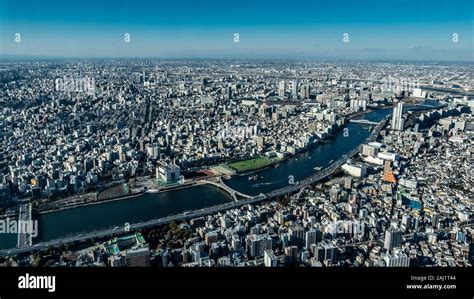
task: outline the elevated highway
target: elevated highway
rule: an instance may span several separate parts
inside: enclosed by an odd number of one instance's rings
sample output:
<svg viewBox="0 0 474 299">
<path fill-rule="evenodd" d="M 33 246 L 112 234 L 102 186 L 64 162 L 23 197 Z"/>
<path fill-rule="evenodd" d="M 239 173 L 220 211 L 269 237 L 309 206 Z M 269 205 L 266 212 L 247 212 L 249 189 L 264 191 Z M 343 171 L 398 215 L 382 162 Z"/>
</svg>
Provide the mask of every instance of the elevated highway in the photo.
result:
<svg viewBox="0 0 474 299">
<path fill-rule="evenodd" d="M 235 208 L 249 204 L 254 204 L 277 197 L 292 193 L 330 176 L 334 171 L 345 163 L 347 159 L 358 153 L 358 147 L 357 147 L 323 170 L 301 181 L 283 188 L 272 191 L 268 193 L 252 197 L 237 191 L 224 184 L 220 178 L 217 182 L 207 182 L 218 186 L 248 199 L 242 200 L 235 200 L 231 202 L 211 207 L 204 208 L 199 210 L 189 211 L 182 213 L 161 218 L 133 224 L 130 225 L 130 231 L 153 227 L 174 221 L 178 221 L 195 218 Z M 124 227 L 118 226 L 108 228 L 90 232 L 76 234 L 53 240 L 11 249 L 0 250 L 0 256 L 14 255 L 52 247 L 60 246 L 71 242 L 110 237 L 124 233 Z M 390 116 L 388 114 L 375 128 L 370 136 L 366 139 L 365 143 L 375 141 L 381 130 L 386 124 Z"/>
</svg>

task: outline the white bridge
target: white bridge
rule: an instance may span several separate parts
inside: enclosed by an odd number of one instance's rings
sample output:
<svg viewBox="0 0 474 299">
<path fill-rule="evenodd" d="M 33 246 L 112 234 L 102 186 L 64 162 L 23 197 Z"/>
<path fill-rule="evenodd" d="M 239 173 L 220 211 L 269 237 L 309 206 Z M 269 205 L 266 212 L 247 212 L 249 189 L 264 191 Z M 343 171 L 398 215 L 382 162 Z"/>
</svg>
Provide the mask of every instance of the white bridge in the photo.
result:
<svg viewBox="0 0 474 299">
<path fill-rule="evenodd" d="M 224 190 L 230 194 L 235 201 L 237 201 L 238 200 L 237 195 L 238 195 L 243 198 L 248 199 L 253 197 L 233 189 L 227 185 L 223 182 L 221 177 L 219 177 L 217 181 L 210 180 L 208 179 L 204 180 L 205 182 L 215 186 Z"/>
<path fill-rule="evenodd" d="M 380 123 L 376 122 L 375 122 L 363 119 L 352 119 L 348 122 L 354 123 L 370 125 L 377 125 Z"/>
</svg>

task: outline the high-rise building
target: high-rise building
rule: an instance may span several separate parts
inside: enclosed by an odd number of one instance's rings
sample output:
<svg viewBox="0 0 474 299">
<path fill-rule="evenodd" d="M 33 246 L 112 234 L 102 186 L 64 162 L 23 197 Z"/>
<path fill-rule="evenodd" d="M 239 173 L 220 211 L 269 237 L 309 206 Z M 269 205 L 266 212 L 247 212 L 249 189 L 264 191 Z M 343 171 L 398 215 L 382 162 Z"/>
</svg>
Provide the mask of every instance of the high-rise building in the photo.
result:
<svg viewBox="0 0 474 299">
<path fill-rule="evenodd" d="M 231 241 L 231 246 L 234 251 L 240 250 L 239 249 L 241 246 L 241 241 L 238 235 L 233 235 Z"/>
<path fill-rule="evenodd" d="M 324 254 L 325 252 L 323 247 L 321 246 L 323 245 L 313 244 L 311 246 L 311 250 L 313 257 L 321 262 L 324 260 Z"/>
<path fill-rule="evenodd" d="M 362 144 L 361 146 L 360 144 L 360 152 L 365 156 L 369 156 L 376 157 L 378 153 L 378 149 L 377 147 L 366 144 Z"/>
<path fill-rule="evenodd" d="M 292 99 L 298 99 L 298 91 L 297 86 L 298 88 L 298 84 L 297 80 L 294 80 L 292 83 Z"/>
<path fill-rule="evenodd" d="M 144 246 L 146 247 L 131 248 L 133 249 L 126 250 L 126 265 L 129 267 L 146 267 L 150 266 L 150 251 L 148 246 Z"/>
<path fill-rule="evenodd" d="M 355 165 L 347 163 L 345 163 L 341 168 L 351 175 L 351 176 L 358 177 L 363 177 L 367 175 L 367 166 L 363 164 Z"/>
<path fill-rule="evenodd" d="M 201 248 L 198 246 L 196 245 L 189 248 L 189 252 L 191 256 L 191 260 L 194 262 L 199 262 L 201 258 Z"/>
<path fill-rule="evenodd" d="M 324 255 L 324 259 L 334 261 L 336 258 L 337 252 L 337 248 L 333 245 L 330 243 L 325 243 L 324 245 L 323 243 Z"/>
<path fill-rule="evenodd" d="M 308 99 L 310 94 L 310 86 L 307 84 L 303 84 L 305 85 L 301 85 L 300 92 L 300 97 L 303 99 Z"/>
<path fill-rule="evenodd" d="M 404 126 L 403 109 L 403 102 L 399 101 L 397 104 L 393 109 L 392 119 L 392 123 L 391 126 L 392 130 L 396 130 L 403 131 Z"/>
<path fill-rule="evenodd" d="M 432 215 L 431 219 L 432 225 L 433 227 L 437 228 L 440 222 L 440 215 L 438 213 L 434 212 Z"/>
<path fill-rule="evenodd" d="M 310 250 L 311 249 L 311 245 L 317 243 L 321 238 L 322 234 L 320 231 L 313 229 L 310 230 L 306 232 L 305 241 L 305 245 L 306 249 Z"/>
<path fill-rule="evenodd" d="M 426 92 L 419 88 L 414 88 L 413 91 L 412 97 L 419 98 L 426 98 Z"/>
<path fill-rule="evenodd" d="M 330 190 L 329 193 L 329 197 L 332 203 L 338 203 L 339 202 L 340 188 L 338 185 L 333 185 Z"/>
<path fill-rule="evenodd" d="M 295 245 L 299 247 L 303 246 L 304 238 L 304 232 L 305 234 L 304 228 L 298 225 L 294 225 L 289 228 L 289 232 L 290 240 L 291 245 Z"/>
<path fill-rule="evenodd" d="M 209 246 L 213 243 L 217 242 L 218 240 L 218 232 L 216 231 L 209 231 L 211 232 L 207 232 L 205 236 L 205 243 L 208 247 Z"/>
<path fill-rule="evenodd" d="M 269 249 L 264 251 L 264 261 L 265 267 L 274 267 L 278 266 L 278 261 L 273 251 L 274 250 Z"/>
<path fill-rule="evenodd" d="M 268 249 L 272 249 L 272 240 L 270 236 L 268 235 L 258 235 L 252 234 L 247 236 L 246 241 L 247 250 L 250 256 L 253 257 L 259 257 L 264 255 L 264 251 Z"/>
<path fill-rule="evenodd" d="M 168 182 L 178 180 L 180 177 L 180 167 L 173 163 L 168 163 L 159 161 L 156 170 L 156 177 L 161 180 L 165 182 Z"/>
<path fill-rule="evenodd" d="M 283 80 L 279 82 L 278 93 L 279 96 L 284 97 L 285 95 L 285 81 Z"/>
<path fill-rule="evenodd" d="M 145 70 L 143 70 L 142 73 L 142 75 L 140 79 L 141 83 L 143 83 L 144 87 L 145 86 L 147 81 L 146 82 L 146 77 Z"/>
<path fill-rule="evenodd" d="M 352 189 L 352 186 L 353 182 L 352 177 L 348 176 L 344 178 L 344 188 L 348 189 Z"/>
<path fill-rule="evenodd" d="M 387 229 L 385 233 L 384 246 L 385 249 L 390 250 L 397 247 L 401 246 L 402 238 L 402 231 L 400 230 L 390 228 L 388 229 Z"/>
<path fill-rule="evenodd" d="M 407 214 L 406 214 L 402 216 L 402 220 L 401 224 L 402 228 L 406 229 L 410 228 L 411 224 L 411 216 Z"/>
<path fill-rule="evenodd" d="M 288 246 L 286 247 L 285 248 L 285 254 L 288 264 L 292 264 L 296 262 L 298 257 L 298 247 L 296 246 Z"/>
<path fill-rule="evenodd" d="M 280 114 L 277 112 L 273 112 L 272 115 L 272 120 L 274 121 L 278 121 L 280 117 Z"/>
<path fill-rule="evenodd" d="M 147 153 L 150 157 L 157 158 L 160 154 L 160 148 L 158 144 L 146 144 L 145 148 Z"/>
<path fill-rule="evenodd" d="M 161 256 L 162 260 L 162 266 L 164 267 L 168 267 L 169 263 L 169 254 L 167 249 L 166 249 L 162 252 Z"/>
</svg>

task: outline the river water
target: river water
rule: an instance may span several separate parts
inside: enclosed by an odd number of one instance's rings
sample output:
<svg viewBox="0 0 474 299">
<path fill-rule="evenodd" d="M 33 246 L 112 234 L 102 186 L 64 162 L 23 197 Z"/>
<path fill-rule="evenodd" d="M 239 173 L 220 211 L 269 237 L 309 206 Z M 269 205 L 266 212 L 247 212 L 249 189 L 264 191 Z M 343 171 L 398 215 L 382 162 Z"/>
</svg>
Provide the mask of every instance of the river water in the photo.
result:
<svg viewBox="0 0 474 299">
<path fill-rule="evenodd" d="M 371 134 L 370 130 L 370 126 L 353 123 L 348 123 L 346 126 L 348 134 L 341 132 L 334 138 L 300 155 L 282 162 L 278 168 L 271 167 L 263 170 L 257 174 L 264 178 L 254 181 L 249 181 L 249 177 L 255 174 L 242 175 L 226 181 L 226 184 L 234 189 L 247 194 L 254 195 L 261 193 L 266 193 L 289 185 L 290 175 L 296 182 L 310 176 L 316 172 L 315 167 L 326 167 L 347 153 L 361 144 Z M 392 109 L 380 109 L 366 114 L 359 118 L 378 122 L 382 120 L 386 115 L 391 113 Z"/>
<path fill-rule="evenodd" d="M 32 242 L 46 241 L 77 233 L 90 231 L 115 226 L 122 226 L 126 223 L 136 223 L 168 216 L 184 212 L 188 210 L 195 210 L 211 206 L 222 204 L 233 200 L 230 195 L 214 186 L 206 185 L 201 185 L 190 188 L 177 189 L 172 191 L 157 193 L 147 193 L 136 197 L 94 204 L 50 212 L 37 215 L 33 215 L 33 219 L 38 221 L 38 237 L 34 238 Z M 17 234 L 0 234 L 0 248 L 11 248 L 16 246 L 17 238 Z"/>
</svg>

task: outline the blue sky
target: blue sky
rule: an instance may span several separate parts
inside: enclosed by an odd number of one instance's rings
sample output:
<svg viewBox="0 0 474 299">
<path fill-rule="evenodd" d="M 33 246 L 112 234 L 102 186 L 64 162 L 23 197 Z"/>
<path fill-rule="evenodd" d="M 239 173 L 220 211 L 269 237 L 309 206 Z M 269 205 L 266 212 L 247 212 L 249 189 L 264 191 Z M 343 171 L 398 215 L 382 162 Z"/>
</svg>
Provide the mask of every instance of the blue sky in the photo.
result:
<svg viewBox="0 0 474 299">
<path fill-rule="evenodd" d="M 473 51 L 474 27 L 473 22 L 474 0 L 362 0 L 358 1 L 342 0 L 309 1 L 305 0 L 242 0 L 238 1 L 230 0 L 155 0 L 62 0 L 0 0 L 0 54 L 63 57 L 153 57 L 176 58 L 277 58 L 300 59 L 334 58 L 474 61 Z M 21 43 L 15 43 L 15 33 L 21 33 Z M 130 33 L 130 43 L 124 43 L 124 33 Z M 240 33 L 240 43 L 234 43 L 234 33 Z M 349 43 L 343 43 L 343 33 L 349 33 Z M 452 42 L 452 34 L 457 32 L 459 39 L 457 43 Z"/>
</svg>

